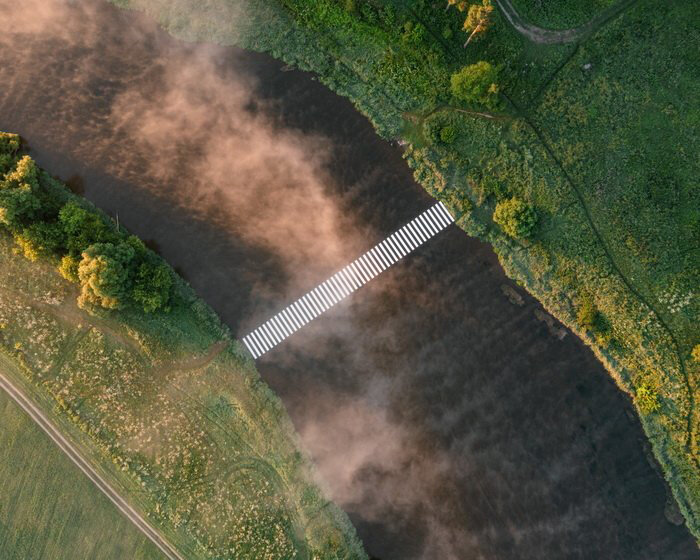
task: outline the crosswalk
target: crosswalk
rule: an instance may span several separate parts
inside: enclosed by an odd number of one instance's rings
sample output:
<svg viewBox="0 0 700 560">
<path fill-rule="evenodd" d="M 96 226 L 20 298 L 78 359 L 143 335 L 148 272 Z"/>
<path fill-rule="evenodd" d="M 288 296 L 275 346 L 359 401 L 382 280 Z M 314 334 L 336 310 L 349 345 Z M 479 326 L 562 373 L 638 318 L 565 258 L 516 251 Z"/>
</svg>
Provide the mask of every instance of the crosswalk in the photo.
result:
<svg viewBox="0 0 700 560">
<path fill-rule="evenodd" d="M 454 222 L 454 219 L 442 203 L 437 203 L 335 274 L 241 339 L 255 360 L 368 282 Z"/>
</svg>

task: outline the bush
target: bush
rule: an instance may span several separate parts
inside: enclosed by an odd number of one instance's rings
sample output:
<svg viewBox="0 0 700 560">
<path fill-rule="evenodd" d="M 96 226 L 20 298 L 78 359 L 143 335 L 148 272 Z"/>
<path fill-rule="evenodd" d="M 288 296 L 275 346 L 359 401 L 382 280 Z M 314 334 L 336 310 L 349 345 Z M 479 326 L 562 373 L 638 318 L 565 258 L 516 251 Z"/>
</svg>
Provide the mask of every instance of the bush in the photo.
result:
<svg viewBox="0 0 700 560">
<path fill-rule="evenodd" d="M 451 84 L 451 92 L 454 97 L 464 102 L 482 105 L 490 109 L 497 108 L 499 101 L 498 94 L 499 90 L 498 81 L 498 68 L 485 61 L 481 61 L 465 67 L 452 75 L 450 80 Z"/>
<path fill-rule="evenodd" d="M 498 203 L 493 214 L 493 219 L 508 236 L 515 238 L 527 238 L 533 235 L 537 221 L 537 216 L 532 206 L 515 197 Z"/>
<path fill-rule="evenodd" d="M 699 363 L 700 363 L 700 344 L 696 344 L 698 345 L 695 345 L 691 353 L 691 356 L 694 362 Z"/>
<path fill-rule="evenodd" d="M 660 405 L 657 392 L 652 387 L 646 383 L 642 383 L 636 390 L 635 400 L 640 411 L 644 414 L 648 414 L 660 410 Z"/>
<path fill-rule="evenodd" d="M 171 271 L 167 264 L 157 257 L 152 253 L 147 253 L 143 262 L 138 266 L 131 295 L 132 300 L 137 304 L 146 312 L 151 313 L 161 309 L 167 309 L 173 285 L 173 279 Z"/>
</svg>

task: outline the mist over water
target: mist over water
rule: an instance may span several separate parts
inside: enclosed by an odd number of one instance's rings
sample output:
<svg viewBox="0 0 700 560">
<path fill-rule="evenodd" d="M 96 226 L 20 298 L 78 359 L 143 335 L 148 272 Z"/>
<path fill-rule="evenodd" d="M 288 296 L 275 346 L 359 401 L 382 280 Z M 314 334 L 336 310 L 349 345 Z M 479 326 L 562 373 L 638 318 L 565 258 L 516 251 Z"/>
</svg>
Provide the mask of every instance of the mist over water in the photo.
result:
<svg viewBox="0 0 700 560">
<path fill-rule="evenodd" d="M 570 334 L 559 341 L 533 313 L 540 307 L 504 277 L 491 250 L 452 227 L 261 359 L 258 370 L 283 400 L 318 470 L 319 482 L 352 517 L 369 553 L 384 560 L 573 559 L 691 559 L 698 549 L 684 527 L 669 523 L 673 510 L 630 406 L 589 351 Z M 161 251 L 240 337 L 429 206 L 431 201 L 412 179 L 396 148 L 378 139 L 364 118 L 306 74 L 291 70 L 265 56 L 228 48 L 189 45 L 173 40 L 147 19 L 97 1 L 31 0 L 19 3 L 0 0 L 6 29 L 0 41 L 0 130 L 20 132 L 43 167 L 84 190 L 84 195 Z M 503 285 L 520 292 L 525 303 L 514 305 L 504 293 Z"/>
</svg>

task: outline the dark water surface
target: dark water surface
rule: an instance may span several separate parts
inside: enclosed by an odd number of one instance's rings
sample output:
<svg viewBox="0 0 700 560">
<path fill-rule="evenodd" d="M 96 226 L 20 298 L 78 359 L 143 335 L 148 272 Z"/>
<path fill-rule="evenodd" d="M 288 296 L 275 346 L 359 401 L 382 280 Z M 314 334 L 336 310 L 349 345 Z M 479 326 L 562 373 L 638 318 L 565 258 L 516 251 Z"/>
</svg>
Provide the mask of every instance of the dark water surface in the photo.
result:
<svg viewBox="0 0 700 560">
<path fill-rule="evenodd" d="M 697 559 L 698 549 L 684 526 L 673 525 L 674 511 L 632 408 L 588 349 L 570 333 L 560 340 L 534 314 L 541 306 L 505 278 L 490 248 L 452 227 L 260 361 L 258 370 L 284 401 L 330 492 L 351 516 L 369 553 L 383 560 L 438 559 Z M 331 242 L 356 254 L 296 257 L 292 268 L 282 252 L 250 235 L 251 227 L 272 228 L 254 212 L 229 219 L 226 181 L 216 185 L 212 195 L 197 210 L 193 161 L 204 156 L 186 140 L 176 145 L 165 165 L 177 171 L 165 178 L 153 171 L 152 159 L 164 154 L 144 152 L 114 120 L 114 106 L 127 91 L 142 91 L 156 105 L 162 102 L 169 66 L 191 63 L 193 49 L 174 40 L 138 15 L 90 1 L 88 10 L 73 6 L 67 18 L 47 17 L 46 27 L 0 38 L 0 130 L 20 132 L 37 161 L 157 247 L 239 336 L 319 281 L 424 209 L 431 201 L 413 180 L 397 148 L 377 138 L 368 122 L 345 100 L 335 96 L 306 73 L 287 70 L 271 58 L 230 48 L 206 48 L 217 77 L 215 98 L 198 100 L 214 117 L 204 123 L 222 135 L 220 106 L 243 83 L 250 93 L 243 109 L 281 136 L 289 131 L 327 154 L 316 171 L 327 184 L 321 200 L 349 218 L 355 229 Z M 304 240 L 312 215 L 278 216 Z M 280 187 L 271 180 L 249 186 L 260 194 Z M 245 141 L 231 157 L 233 168 L 247 155 Z M 279 156 L 274 142 L 265 145 L 265 157 Z M 507 297 L 504 288 L 519 292 L 522 302 Z M 0 0 L 4 14 L 20 9 Z M 307 271 L 303 278 L 295 276 L 296 267 Z M 60 21 L 60 33 L 50 26 Z"/>
</svg>

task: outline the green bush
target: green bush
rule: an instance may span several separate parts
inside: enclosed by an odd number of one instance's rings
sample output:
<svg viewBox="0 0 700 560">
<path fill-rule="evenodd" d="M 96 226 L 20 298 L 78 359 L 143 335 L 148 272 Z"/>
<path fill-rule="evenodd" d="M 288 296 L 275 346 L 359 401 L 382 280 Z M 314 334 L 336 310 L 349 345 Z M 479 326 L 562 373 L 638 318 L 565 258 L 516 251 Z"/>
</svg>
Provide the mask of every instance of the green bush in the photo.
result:
<svg viewBox="0 0 700 560">
<path fill-rule="evenodd" d="M 537 221 L 537 216 L 532 206 L 514 197 L 498 203 L 493 214 L 493 219 L 508 236 L 515 238 L 526 238 L 531 237 L 534 232 Z"/>
<path fill-rule="evenodd" d="M 498 81 L 498 68 L 485 61 L 481 61 L 465 67 L 452 75 L 450 81 L 452 95 L 459 100 L 474 104 L 482 105 L 490 109 L 497 108 L 499 101 L 498 94 L 499 90 Z"/>
<path fill-rule="evenodd" d="M 644 414 L 648 414 L 660 410 L 660 405 L 657 392 L 652 387 L 646 383 L 642 383 L 636 390 L 635 400 L 640 411 Z"/>
</svg>

